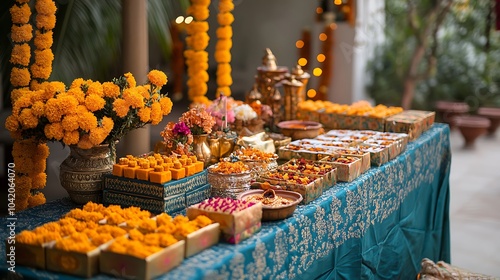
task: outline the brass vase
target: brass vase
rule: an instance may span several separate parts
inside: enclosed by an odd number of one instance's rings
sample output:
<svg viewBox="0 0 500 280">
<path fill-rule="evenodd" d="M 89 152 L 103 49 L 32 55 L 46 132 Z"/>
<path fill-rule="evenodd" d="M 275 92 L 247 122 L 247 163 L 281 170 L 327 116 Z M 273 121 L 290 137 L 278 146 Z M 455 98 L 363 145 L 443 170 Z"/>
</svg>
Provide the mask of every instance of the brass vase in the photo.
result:
<svg viewBox="0 0 500 280">
<path fill-rule="evenodd" d="M 89 149 L 82 149 L 75 146 L 70 146 L 70 155 L 60 164 L 60 174 L 59 176 L 62 187 L 67 191 L 70 197 L 75 203 L 84 204 L 90 201 L 98 203 L 102 202 L 103 175 L 111 173 L 114 162 L 114 157 L 108 144 L 93 147 Z"/>
<path fill-rule="evenodd" d="M 227 157 L 233 152 L 236 142 L 236 138 L 220 137 L 218 138 L 212 138 L 208 139 L 211 152 L 211 155 L 210 164 L 214 164 L 220 161 L 221 158 Z"/>
<path fill-rule="evenodd" d="M 209 165 L 211 157 L 211 151 L 210 147 L 208 143 L 208 134 L 202 134 L 200 135 L 193 135 L 193 143 L 191 144 L 192 148 L 192 153 L 196 156 L 198 160 L 204 162 L 204 166 L 205 168 Z"/>
</svg>

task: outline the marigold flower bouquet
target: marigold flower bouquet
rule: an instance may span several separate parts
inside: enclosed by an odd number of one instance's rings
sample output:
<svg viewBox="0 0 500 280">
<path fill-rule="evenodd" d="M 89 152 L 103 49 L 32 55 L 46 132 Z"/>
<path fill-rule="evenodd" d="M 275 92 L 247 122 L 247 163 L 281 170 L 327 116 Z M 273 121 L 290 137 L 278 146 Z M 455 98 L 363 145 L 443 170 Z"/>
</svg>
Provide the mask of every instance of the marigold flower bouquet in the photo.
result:
<svg viewBox="0 0 500 280">
<path fill-rule="evenodd" d="M 41 142 L 48 141 L 59 141 L 66 145 L 76 145 L 80 148 L 87 149 L 102 144 L 108 144 L 114 148 L 115 142 L 132 130 L 142 127 L 148 124 L 157 124 L 161 122 L 164 116 L 170 113 L 172 106 L 170 98 L 160 92 L 162 86 L 167 83 L 167 77 L 162 71 L 153 70 L 148 73 L 148 83 L 144 85 L 137 85 L 134 76 L 130 73 L 105 83 L 79 78 L 74 80 L 68 89 L 62 82 L 44 82 L 32 91 L 22 89 L 14 90 L 11 96 L 14 100 L 12 114 L 6 121 L 6 128 L 17 138 L 34 138 Z"/>
</svg>

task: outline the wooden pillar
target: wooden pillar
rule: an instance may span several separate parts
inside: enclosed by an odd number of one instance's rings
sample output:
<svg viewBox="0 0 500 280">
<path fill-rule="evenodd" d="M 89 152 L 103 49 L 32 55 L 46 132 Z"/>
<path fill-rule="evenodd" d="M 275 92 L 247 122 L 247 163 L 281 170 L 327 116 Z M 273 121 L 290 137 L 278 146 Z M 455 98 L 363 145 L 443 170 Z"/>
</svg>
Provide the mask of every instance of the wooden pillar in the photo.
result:
<svg viewBox="0 0 500 280">
<path fill-rule="evenodd" d="M 122 49 L 123 73 L 129 72 L 133 74 L 138 84 L 144 84 L 147 80 L 147 75 L 149 68 L 148 33 L 147 6 L 147 0 L 122 0 L 122 30 L 123 34 Z M 118 153 L 137 155 L 146 153 L 151 151 L 150 144 L 150 129 L 149 125 L 143 128 L 134 130 L 120 140 L 121 149 L 119 149 Z"/>
</svg>

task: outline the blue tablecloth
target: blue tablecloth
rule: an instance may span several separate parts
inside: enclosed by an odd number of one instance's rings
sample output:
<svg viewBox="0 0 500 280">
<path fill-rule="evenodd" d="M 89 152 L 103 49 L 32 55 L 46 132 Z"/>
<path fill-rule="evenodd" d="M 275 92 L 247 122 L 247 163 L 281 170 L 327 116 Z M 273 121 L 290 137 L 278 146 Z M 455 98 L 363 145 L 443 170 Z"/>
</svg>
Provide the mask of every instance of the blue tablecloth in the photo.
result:
<svg viewBox="0 0 500 280">
<path fill-rule="evenodd" d="M 373 168 L 351 183 L 339 183 L 324 193 L 321 197 L 307 205 L 299 206 L 292 217 L 282 221 L 263 223 L 261 231 L 239 245 L 219 244 L 185 260 L 182 264 L 158 279 L 363 279 L 414 279 L 420 269 L 420 262 L 423 257 L 450 262 L 449 211 L 449 180 L 451 157 L 448 125 L 436 124 L 417 140 L 410 143 L 404 153 L 390 162 L 378 168 Z M 76 206 L 67 199 L 63 199 L 16 214 L 16 231 L 33 228 L 49 221 L 56 220 L 63 214 Z M 73 279 L 69 276 L 17 266 L 15 270 L 26 278 L 45 279 Z M 0 260 L 1 269 L 5 274 L 6 268 L 5 253 L 1 253 Z M 0 239 L 5 240 L 7 221 L 4 217 Z M 108 279 L 112 278 L 101 274 L 94 279 Z M 2 252 L 5 252 L 5 245 L 2 241 Z"/>
</svg>

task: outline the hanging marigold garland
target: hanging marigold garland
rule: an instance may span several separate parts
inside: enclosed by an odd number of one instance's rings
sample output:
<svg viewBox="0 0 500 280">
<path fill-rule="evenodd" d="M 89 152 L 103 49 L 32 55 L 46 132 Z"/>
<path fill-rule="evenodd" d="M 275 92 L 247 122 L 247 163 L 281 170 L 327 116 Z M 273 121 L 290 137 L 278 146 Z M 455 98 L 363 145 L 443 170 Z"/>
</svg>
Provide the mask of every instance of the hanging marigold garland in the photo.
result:
<svg viewBox="0 0 500 280">
<path fill-rule="evenodd" d="M 231 25 L 235 19 L 231 12 L 234 8 L 233 0 L 219 0 L 219 11 L 217 19 L 219 26 L 216 32 L 216 35 L 218 39 L 215 49 L 215 59 L 218 64 L 217 71 L 217 98 L 221 94 L 228 96 L 232 95 L 230 87 L 233 83 L 231 73 L 231 66 L 230 64 L 231 60 L 232 36 L 233 34 Z"/>
<path fill-rule="evenodd" d="M 35 7 L 37 12 L 36 19 L 34 62 L 28 70 L 31 59 L 31 52 L 29 44 L 33 37 L 33 28 L 29 21 L 32 13 L 27 0 L 16 0 L 10 11 L 13 23 L 11 31 L 11 38 L 14 44 L 10 61 L 13 65 L 10 81 L 14 88 L 11 94 L 12 104 L 19 99 L 25 100 L 25 105 L 13 106 L 13 115 L 8 117 L 5 124 L 7 129 L 20 125 L 28 128 L 36 123 L 38 112 L 44 110 L 43 106 L 35 106 L 45 97 L 35 94 L 41 83 L 49 78 L 52 71 L 52 62 L 54 58 L 51 48 L 53 41 L 52 30 L 55 26 L 56 19 L 55 14 L 57 9 L 53 0 L 36 0 Z M 22 140 L 18 132 L 11 132 L 14 142 L 12 153 L 16 171 L 15 184 L 16 190 L 15 194 L 16 206 L 16 211 L 46 203 L 45 196 L 39 191 L 46 186 L 46 162 L 49 155 L 49 150 L 46 143 L 40 143 L 35 139 Z M 15 117 L 15 110 L 19 111 L 19 119 Z M 32 108 L 24 108 L 32 104 Z M 27 87 L 31 85 L 31 90 Z"/>
<path fill-rule="evenodd" d="M 186 41 L 187 49 L 184 53 L 186 60 L 188 79 L 187 83 L 188 87 L 188 96 L 193 103 L 200 103 L 205 104 L 209 102 L 205 95 L 208 89 L 207 83 L 209 79 L 208 71 L 208 53 L 206 50 L 210 39 L 207 33 L 209 29 L 209 25 L 206 20 L 209 16 L 209 10 L 210 0 L 192 0 L 191 6 L 187 9 L 187 14 L 192 16 L 194 20 L 186 26 L 187 36 Z"/>
</svg>

